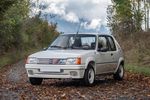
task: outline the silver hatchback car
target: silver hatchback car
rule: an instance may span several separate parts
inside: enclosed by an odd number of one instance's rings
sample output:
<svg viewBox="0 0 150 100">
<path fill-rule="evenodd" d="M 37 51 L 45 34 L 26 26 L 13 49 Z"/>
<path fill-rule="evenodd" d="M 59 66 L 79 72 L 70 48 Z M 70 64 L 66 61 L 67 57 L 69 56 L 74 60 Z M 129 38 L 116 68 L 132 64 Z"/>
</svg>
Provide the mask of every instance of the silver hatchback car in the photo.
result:
<svg viewBox="0 0 150 100">
<path fill-rule="evenodd" d="M 65 78 L 78 79 L 82 79 L 85 83 L 85 85 L 92 85 L 94 82 L 96 74 L 97 75 L 107 74 L 111 74 L 113 75 L 115 80 L 122 80 L 124 76 L 124 59 L 122 50 L 120 46 L 116 40 L 112 35 L 95 33 L 77 33 L 79 34 L 72 33 L 68 33 L 66 34 L 62 34 L 56 38 L 56 39 L 46 50 L 40 51 L 29 56 L 27 59 L 25 67 L 26 68 L 29 79 L 32 85 L 39 85 L 41 84 L 43 79 L 47 79 L 55 78 L 60 79 Z"/>
</svg>

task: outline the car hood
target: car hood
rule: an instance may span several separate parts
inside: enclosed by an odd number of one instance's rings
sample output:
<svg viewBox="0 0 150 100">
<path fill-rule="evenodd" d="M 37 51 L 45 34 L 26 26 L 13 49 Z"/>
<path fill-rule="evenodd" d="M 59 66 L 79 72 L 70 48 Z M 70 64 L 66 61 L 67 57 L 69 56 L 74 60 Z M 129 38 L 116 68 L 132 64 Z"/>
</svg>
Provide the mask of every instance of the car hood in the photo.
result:
<svg viewBox="0 0 150 100">
<path fill-rule="evenodd" d="M 94 52 L 94 50 L 48 50 L 44 51 L 41 51 L 33 54 L 28 57 L 44 58 L 69 58 L 76 57 L 80 57 L 84 55 L 88 54 L 92 52 Z"/>
</svg>

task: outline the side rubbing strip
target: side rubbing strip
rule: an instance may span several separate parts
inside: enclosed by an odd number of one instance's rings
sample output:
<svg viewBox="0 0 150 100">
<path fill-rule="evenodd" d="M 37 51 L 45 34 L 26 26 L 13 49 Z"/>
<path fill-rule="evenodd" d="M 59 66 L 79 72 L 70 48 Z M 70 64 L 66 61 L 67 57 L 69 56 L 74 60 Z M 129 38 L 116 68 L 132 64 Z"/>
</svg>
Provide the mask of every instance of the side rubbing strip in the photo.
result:
<svg viewBox="0 0 150 100">
<path fill-rule="evenodd" d="M 119 63 L 116 61 L 112 62 L 108 62 L 96 63 L 97 64 L 108 64 L 115 63 Z"/>
</svg>

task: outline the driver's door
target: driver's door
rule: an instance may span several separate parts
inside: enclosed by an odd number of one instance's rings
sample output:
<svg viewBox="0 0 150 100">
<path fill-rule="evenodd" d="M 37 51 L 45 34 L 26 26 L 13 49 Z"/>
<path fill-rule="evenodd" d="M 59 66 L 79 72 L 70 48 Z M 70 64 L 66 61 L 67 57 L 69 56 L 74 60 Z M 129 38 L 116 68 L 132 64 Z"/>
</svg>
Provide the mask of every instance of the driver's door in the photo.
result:
<svg viewBox="0 0 150 100">
<path fill-rule="evenodd" d="M 101 36 L 101 34 L 98 38 L 98 49 L 96 53 L 96 74 L 98 74 L 109 73 L 110 71 L 110 65 L 112 60 L 111 56 L 111 52 L 110 54 L 109 49 L 108 40 L 106 36 Z"/>
</svg>

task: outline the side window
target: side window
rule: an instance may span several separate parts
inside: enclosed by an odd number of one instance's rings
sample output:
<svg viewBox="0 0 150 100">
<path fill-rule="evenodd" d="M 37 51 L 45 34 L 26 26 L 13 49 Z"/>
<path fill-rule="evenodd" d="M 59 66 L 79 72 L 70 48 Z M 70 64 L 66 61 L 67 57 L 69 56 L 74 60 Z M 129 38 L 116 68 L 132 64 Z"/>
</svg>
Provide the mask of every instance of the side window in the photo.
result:
<svg viewBox="0 0 150 100">
<path fill-rule="evenodd" d="M 108 37 L 108 39 L 110 46 L 110 50 L 112 51 L 116 51 L 116 47 L 114 41 L 112 37 Z"/>
<path fill-rule="evenodd" d="M 106 37 L 102 36 L 99 36 L 98 48 L 100 49 L 104 48 L 108 48 L 108 45 Z"/>
</svg>

